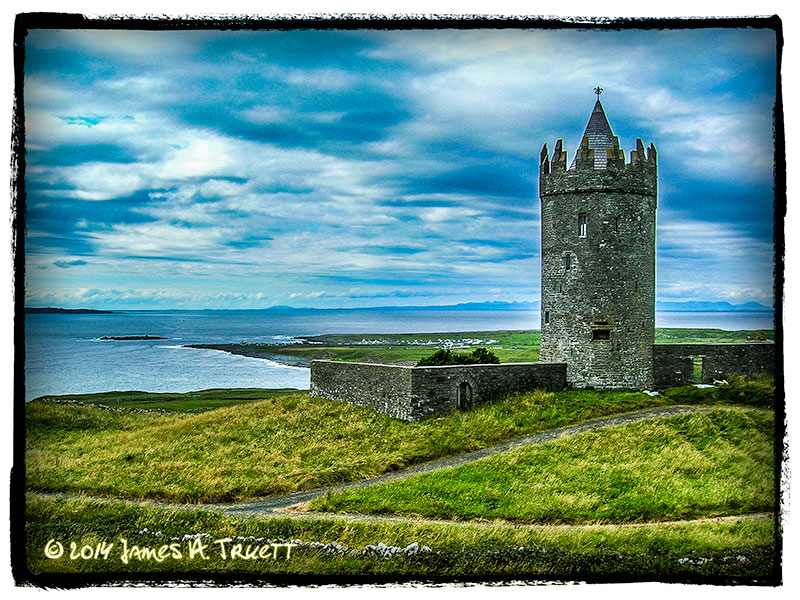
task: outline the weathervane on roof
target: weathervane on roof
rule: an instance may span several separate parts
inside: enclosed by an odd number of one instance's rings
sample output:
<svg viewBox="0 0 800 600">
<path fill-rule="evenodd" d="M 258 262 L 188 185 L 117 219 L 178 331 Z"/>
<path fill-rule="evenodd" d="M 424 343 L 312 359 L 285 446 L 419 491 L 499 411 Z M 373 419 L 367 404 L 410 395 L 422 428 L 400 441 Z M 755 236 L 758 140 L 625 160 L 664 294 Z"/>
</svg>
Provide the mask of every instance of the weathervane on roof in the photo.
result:
<svg viewBox="0 0 800 600">
<path fill-rule="evenodd" d="M 603 90 L 600 86 L 594 88 L 594 92 L 595 92 L 599 101 L 599 97 Z"/>
</svg>

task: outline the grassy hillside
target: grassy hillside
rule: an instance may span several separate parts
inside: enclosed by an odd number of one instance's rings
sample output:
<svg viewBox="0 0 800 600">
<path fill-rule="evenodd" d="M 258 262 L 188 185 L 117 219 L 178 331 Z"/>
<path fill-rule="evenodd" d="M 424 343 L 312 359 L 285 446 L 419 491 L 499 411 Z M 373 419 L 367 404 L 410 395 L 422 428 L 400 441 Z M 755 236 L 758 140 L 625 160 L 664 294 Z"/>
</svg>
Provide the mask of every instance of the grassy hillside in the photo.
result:
<svg viewBox="0 0 800 600">
<path fill-rule="evenodd" d="M 527 446 L 454 469 L 419 475 L 402 481 L 331 493 L 310 503 L 311 511 L 377 514 L 401 514 L 444 519 L 496 519 L 541 523 L 618 522 L 683 519 L 774 510 L 774 420 L 772 411 L 762 410 L 718 409 L 708 413 L 687 415 L 619 426 L 537 446 Z"/>
<path fill-rule="evenodd" d="M 601 416 L 668 404 L 668 399 L 627 392 L 574 391 L 555 393 L 538 392 L 513 396 L 502 401 L 416 423 L 407 423 L 349 404 L 310 398 L 303 392 L 274 395 L 261 401 L 194 414 L 180 413 L 168 414 L 119 412 L 36 401 L 27 404 L 26 462 L 30 490 L 84 493 L 187 502 L 212 502 L 285 493 L 370 477 L 429 460 L 481 448 L 505 440 Z"/>
<path fill-rule="evenodd" d="M 745 403 L 768 407 L 774 395 L 774 381 L 761 378 L 754 380 L 740 379 L 724 389 L 679 388 L 659 397 L 634 392 L 571 390 L 555 393 L 536 392 L 516 395 L 493 403 L 415 423 L 406 423 L 353 405 L 308 397 L 307 392 L 267 393 L 256 403 L 257 391 L 233 393 L 246 403 L 202 412 L 201 394 L 185 394 L 186 402 L 193 412 L 143 413 L 33 401 L 26 406 L 26 467 L 29 490 L 78 493 L 187 502 L 215 502 L 287 493 L 367 478 L 430 460 L 478 449 L 506 440 L 607 415 L 678 403 Z M 160 395 L 144 395 L 137 401 L 127 397 L 128 404 L 164 402 Z M 219 392 L 209 392 L 208 401 L 213 405 L 221 401 Z M 178 406 L 181 401 L 173 398 L 163 405 Z"/>
</svg>

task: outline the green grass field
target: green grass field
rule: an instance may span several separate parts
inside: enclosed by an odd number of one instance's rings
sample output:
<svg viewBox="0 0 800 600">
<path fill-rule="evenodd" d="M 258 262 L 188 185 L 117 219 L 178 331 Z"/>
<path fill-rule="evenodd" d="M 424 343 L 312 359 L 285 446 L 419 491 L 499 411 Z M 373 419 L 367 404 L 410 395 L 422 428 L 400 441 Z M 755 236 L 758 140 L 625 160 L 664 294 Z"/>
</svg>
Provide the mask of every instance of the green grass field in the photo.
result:
<svg viewBox="0 0 800 600">
<path fill-rule="evenodd" d="M 556 442 L 520 448 L 457 468 L 419 475 L 406 480 L 331 493 L 310 503 L 312 511 L 407 515 L 441 519 L 497 519 L 534 523 L 630 522 L 656 520 L 674 520 L 774 510 L 774 421 L 772 411 L 728 409 L 630 424 L 568 438 Z"/>
<path fill-rule="evenodd" d="M 184 393 L 157 393 L 133 391 L 119 392 L 109 392 L 42 397 L 36 400 L 53 401 L 59 403 L 70 403 L 122 409 L 190 413 L 206 412 L 213 409 L 260 401 L 298 391 L 294 389 L 213 389 Z"/>
<path fill-rule="evenodd" d="M 543 579 L 694 581 L 700 583 L 768 583 L 774 580 L 774 523 L 772 519 L 691 523 L 600 526 L 576 528 L 377 521 L 354 521 L 341 518 L 312 519 L 306 518 L 235 519 L 208 512 L 154 508 L 89 500 L 65 500 L 30 497 L 27 502 L 27 565 L 31 573 L 40 576 L 63 574 L 104 574 L 123 579 L 140 574 L 165 574 L 174 578 L 187 574 L 198 578 L 210 574 L 250 574 L 272 581 L 286 581 L 281 577 L 301 576 L 290 580 L 304 586 L 315 582 L 314 576 L 346 577 L 349 583 L 385 578 L 396 579 L 486 578 Z M 298 542 L 287 559 L 285 549 L 280 549 L 276 559 L 268 550 L 266 558 L 245 559 L 231 556 L 232 545 L 239 543 L 245 551 L 288 541 Z M 170 554 L 162 561 L 129 552 L 133 546 L 155 550 L 174 543 L 181 557 Z M 105 558 L 70 558 L 70 543 L 75 543 L 76 557 L 84 546 L 112 545 Z M 404 549 L 417 544 L 419 552 L 379 555 L 374 548 L 380 544 Z M 207 550 L 189 557 L 190 539 L 201 535 Z M 48 558 L 45 551 L 50 541 L 61 543 L 64 553 L 57 558 Z M 122 538 L 128 546 L 127 565 L 122 559 Z M 226 559 L 222 558 L 221 548 L 226 547 Z"/>
<path fill-rule="evenodd" d="M 262 348 L 264 353 L 282 354 L 288 356 L 310 360 L 319 359 L 358 362 L 415 363 L 422 359 L 428 357 L 435 351 L 436 347 L 423 346 L 379 345 L 340 346 L 305 346 L 307 345 L 277 347 L 273 346 L 266 346 Z M 529 347 L 511 348 L 487 346 L 503 362 L 535 362 L 539 360 L 539 347 Z"/>
</svg>

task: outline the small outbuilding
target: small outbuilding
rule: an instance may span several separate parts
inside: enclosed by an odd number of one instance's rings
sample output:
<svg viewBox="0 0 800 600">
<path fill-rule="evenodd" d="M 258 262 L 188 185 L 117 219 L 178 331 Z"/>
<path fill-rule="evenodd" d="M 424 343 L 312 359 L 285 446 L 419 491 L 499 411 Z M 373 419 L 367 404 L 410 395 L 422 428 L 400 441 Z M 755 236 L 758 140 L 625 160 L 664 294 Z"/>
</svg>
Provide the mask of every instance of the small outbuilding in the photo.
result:
<svg viewBox="0 0 800 600">
<path fill-rule="evenodd" d="M 314 360 L 311 364 L 310 396 L 347 402 L 372 409 L 380 413 L 408 421 L 414 421 L 471 407 L 511 393 L 532 391 L 538 389 L 553 391 L 564 389 L 566 385 L 566 363 L 519 363 L 429 366 L 422 367 L 381 364 Z"/>
</svg>

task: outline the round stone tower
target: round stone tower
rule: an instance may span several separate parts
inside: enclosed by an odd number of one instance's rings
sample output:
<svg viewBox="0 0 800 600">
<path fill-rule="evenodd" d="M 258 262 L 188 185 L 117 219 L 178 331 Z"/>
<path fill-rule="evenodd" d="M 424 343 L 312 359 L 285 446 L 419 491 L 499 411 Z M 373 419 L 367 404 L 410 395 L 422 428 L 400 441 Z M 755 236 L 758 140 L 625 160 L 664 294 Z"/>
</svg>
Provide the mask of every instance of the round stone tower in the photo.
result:
<svg viewBox="0 0 800 600">
<path fill-rule="evenodd" d="M 574 160 L 567 169 L 567 153 L 562 150 L 562 140 L 558 140 L 550 160 L 546 143 L 541 151 L 539 186 L 541 206 L 541 362 L 566 362 L 568 384 L 578 387 L 649 389 L 653 386 L 653 353 L 655 314 L 655 242 L 657 195 L 657 154 L 652 143 L 646 151 L 640 138 L 628 161 L 611 129 L 600 101 L 598 97 Z"/>
</svg>

